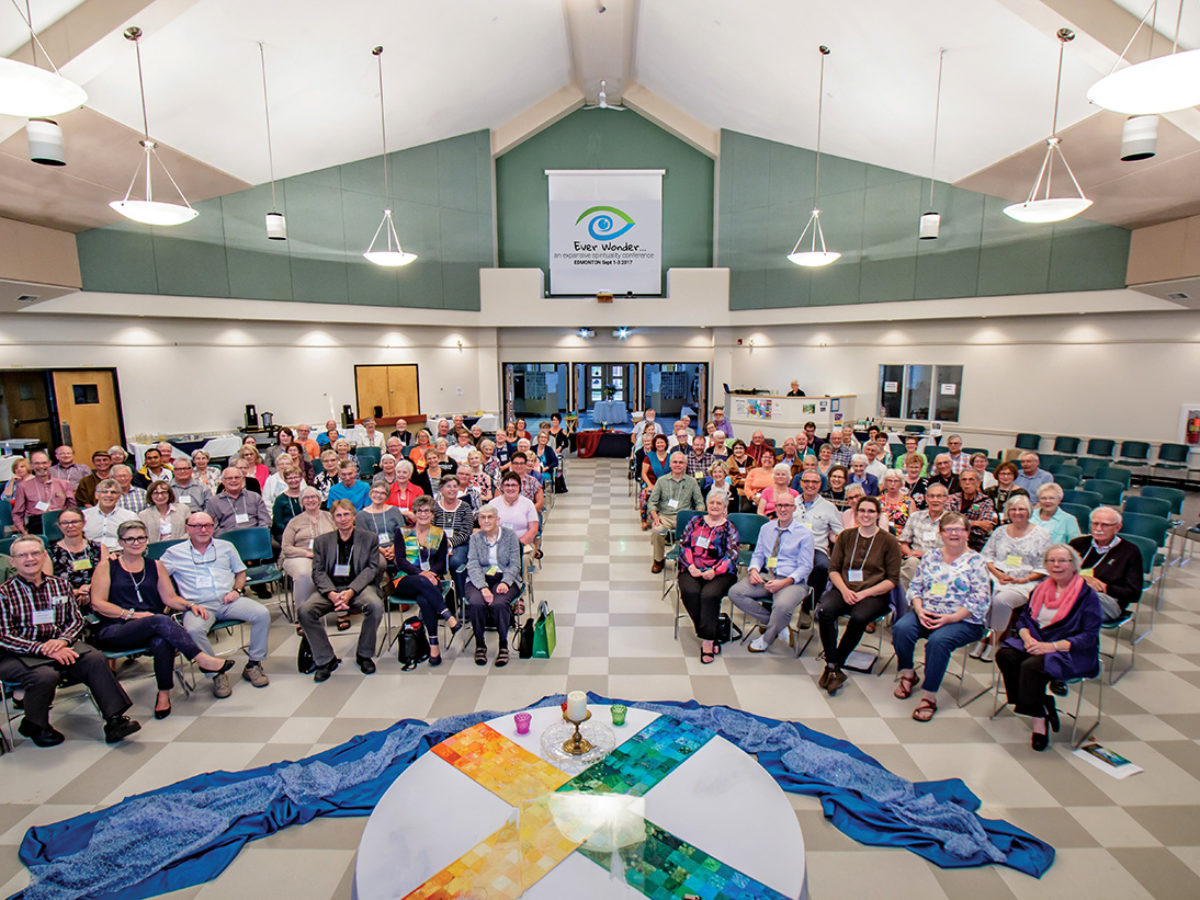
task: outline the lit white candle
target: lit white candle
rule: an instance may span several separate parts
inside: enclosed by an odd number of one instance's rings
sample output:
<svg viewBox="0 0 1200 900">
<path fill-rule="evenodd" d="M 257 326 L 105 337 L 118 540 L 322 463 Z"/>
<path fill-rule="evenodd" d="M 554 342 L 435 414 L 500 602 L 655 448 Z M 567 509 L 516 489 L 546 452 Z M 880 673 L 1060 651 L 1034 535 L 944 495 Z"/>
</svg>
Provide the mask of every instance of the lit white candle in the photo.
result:
<svg viewBox="0 0 1200 900">
<path fill-rule="evenodd" d="M 567 694 L 567 718 L 573 721 L 581 721 L 586 717 L 587 711 L 586 694 L 582 691 L 572 691 Z"/>
</svg>

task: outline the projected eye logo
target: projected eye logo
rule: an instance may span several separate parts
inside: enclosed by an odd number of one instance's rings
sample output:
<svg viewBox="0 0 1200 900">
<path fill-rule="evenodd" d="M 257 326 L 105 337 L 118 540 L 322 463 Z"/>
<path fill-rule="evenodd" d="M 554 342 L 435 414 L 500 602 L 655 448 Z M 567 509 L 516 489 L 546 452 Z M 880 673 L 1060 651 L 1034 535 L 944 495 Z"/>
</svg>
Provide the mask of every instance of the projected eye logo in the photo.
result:
<svg viewBox="0 0 1200 900">
<path fill-rule="evenodd" d="M 579 215 L 575 224 L 577 225 L 587 217 L 591 216 L 587 223 L 588 234 L 594 239 L 600 241 L 610 241 L 620 237 L 633 228 L 636 223 L 629 215 L 620 209 L 613 206 L 596 206 L 588 209 Z"/>
</svg>

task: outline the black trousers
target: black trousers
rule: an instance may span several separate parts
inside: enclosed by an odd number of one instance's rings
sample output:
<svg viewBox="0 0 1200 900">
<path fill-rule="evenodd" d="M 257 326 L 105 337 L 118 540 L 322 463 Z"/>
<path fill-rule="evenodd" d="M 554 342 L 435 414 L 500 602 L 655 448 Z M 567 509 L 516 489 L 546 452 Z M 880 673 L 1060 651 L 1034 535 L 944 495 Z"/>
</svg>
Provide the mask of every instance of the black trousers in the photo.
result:
<svg viewBox="0 0 1200 900">
<path fill-rule="evenodd" d="M 165 615 L 154 615 L 149 617 L 102 625 L 95 633 L 96 645 L 103 650 L 126 650 L 149 646 L 151 651 L 158 690 L 169 691 L 173 686 L 174 658 L 177 650 L 191 661 L 202 651 L 188 632 L 174 620 Z"/>
<path fill-rule="evenodd" d="M 4 681 L 19 683 L 24 689 L 24 703 L 25 717 L 32 726 L 45 727 L 49 725 L 49 710 L 61 677 L 64 673 L 88 687 L 104 719 L 122 714 L 131 707 L 132 702 L 111 671 L 103 654 L 85 643 L 77 641 L 72 647 L 80 656 L 74 663 L 64 665 L 51 661 L 44 664 L 29 665 L 20 657 L 13 654 L 0 652 L 0 676 Z"/>
<path fill-rule="evenodd" d="M 811 590 L 810 596 L 806 597 L 802 608 L 810 611 L 816 599 L 822 598 L 828 583 L 828 574 L 829 560 L 827 554 L 820 550 L 815 550 L 813 557 L 813 568 L 807 579 L 808 584 Z"/>
<path fill-rule="evenodd" d="M 722 600 L 736 582 L 736 575 L 730 573 L 717 575 L 710 581 L 694 577 L 683 567 L 679 574 L 678 585 L 681 601 L 694 625 L 697 636 L 702 640 L 715 640 L 717 632 L 717 622 Z"/>
<path fill-rule="evenodd" d="M 433 646 L 438 645 L 438 629 L 439 619 L 445 614 L 448 618 L 448 612 L 441 589 L 422 575 L 406 574 L 393 589 L 392 596 L 403 599 L 413 599 L 417 602 L 429 642 Z"/>
<path fill-rule="evenodd" d="M 1014 704 L 1015 713 L 1041 718 L 1045 715 L 1047 698 L 1046 689 L 1049 679 L 1044 670 L 1045 656 L 1029 654 L 1022 650 L 1002 645 L 996 652 L 996 662 L 1004 681 L 1008 701 Z"/>
<path fill-rule="evenodd" d="M 885 613 L 889 605 L 889 594 L 873 595 L 853 605 L 848 604 L 836 588 L 831 587 L 823 595 L 816 609 L 816 617 L 827 666 L 840 668 L 861 639 L 867 626 Z M 840 642 L 838 640 L 838 619 L 844 615 L 849 617 Z"/>
<path fill-rule="evenodd" d="M 466 588 L 467 617 L 471 624 L 473 633 L 477 646 L 485 646 L 485 633 L 488 611 L 491 610 L 494 615 L 499 638 L 499 647 L 508 647 L 508 636 L 512 615 L 511 597 L 516 588 L 510 585 L 508 594 L 496 594 L 495 589 L 502 579 L 502 575 L 485 576 L 489 588 L 493 594 L 490 606 L 483 597 L 481 590 L 468 580 Z"/>
</svg>

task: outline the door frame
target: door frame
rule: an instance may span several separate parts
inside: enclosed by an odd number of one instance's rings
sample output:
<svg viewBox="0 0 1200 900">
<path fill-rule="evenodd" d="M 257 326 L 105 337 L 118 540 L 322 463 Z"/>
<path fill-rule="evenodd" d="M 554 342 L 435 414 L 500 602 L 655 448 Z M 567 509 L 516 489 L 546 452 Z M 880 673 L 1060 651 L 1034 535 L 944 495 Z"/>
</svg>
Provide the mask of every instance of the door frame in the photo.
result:
<svg viewBox="0 0 1200 900">
<path fill-rule="evenodd" d="M 361 368 L 389 368 L 395 366 L 412 366 L 415 370 L 415 376 L 417 391 L 417 406 L 416 415 L 422 415 L 420 395 L 420 365 L 416 363 L 383 363 L 381 364 L 356 364 L 352 367 L 354 372 L 355 402 L 354 407 L 356 411 L 362 409 L 359 396 L 357 371 Z M 386 414 L 383 418 L 389 418 Z"/>
<path fill-rule="evenodd" d="M 652 360 L 641 362 L 640 379 L 641 379 L 639 400 L 644 410 L 646 399 L 645 392 L 647 383 L 646 374 L 646 366 L 651 365 L 661 366 L 665 364 L 676 365 L 694 365 L 703 367 L 703 374 L 701 386 L 702 397 L 698 399 L 698 405 L 699 431 L 703 431 L 707 419 L 710 414 L 708 405 L 706 403 L 711 397 L 711 381 L 712 365 L 706 360 Z"/>
<path fill-rule="evenodd" d="M 567 403 L 563 416 L 572 414 L 575 389 L 572 377 L 572 363 L 568 360 L 528 361 L 500 361 L 499 368 L 500 402 L 499 404 L 501 429 L 505 426 L 508 421 L 515 421 L 515 411 L 509 407 L 506 366 L 550 365 L 559 366 L 566 366 L 567 374 Z M 512 403 L 515 405 L 515 396 Z"/>
</svg>

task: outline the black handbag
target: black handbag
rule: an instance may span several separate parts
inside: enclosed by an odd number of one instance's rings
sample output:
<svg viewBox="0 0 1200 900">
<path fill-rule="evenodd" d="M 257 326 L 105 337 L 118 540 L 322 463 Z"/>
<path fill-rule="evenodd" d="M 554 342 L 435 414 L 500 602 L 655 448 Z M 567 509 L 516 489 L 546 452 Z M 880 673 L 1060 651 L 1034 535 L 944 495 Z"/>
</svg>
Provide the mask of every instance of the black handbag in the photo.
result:
<svg viewBox="0 0 1200 900">
<path fill-rule="evenodd" d="M 297 667 L 300 674 L 305 675 L 311 674 L 315 669 L 315 665 L 309 641 L 306 635 L 301 635 L 297 657 Z"/>
<path fill-rule="evenodd" d="M 718 616 L 715 643 L 719 644 L 730 643 L 735 637 L 739 640 L 742 636 L 742 629 L 733 622 L 727 613 L 722 612 Z"/>
<path fill-rule="evenodd" d="M 421 618 L 413 615 L 404 621 L 398 641 L 397 659 L 402 665 L 402 671 L 408 671 L 414 668 L 420 663 L 428 659 L 430 655 L 430 646 Z"/>
<path fill-rule="evenodd" d="M 534 632 L 534 622 L 533 617 L 529 617 L 520 628 L 517 635 L 517 644 L 518 658 L 523 659 L 527 659 L 531 658 L 533 654 Z"/>
</svg>

